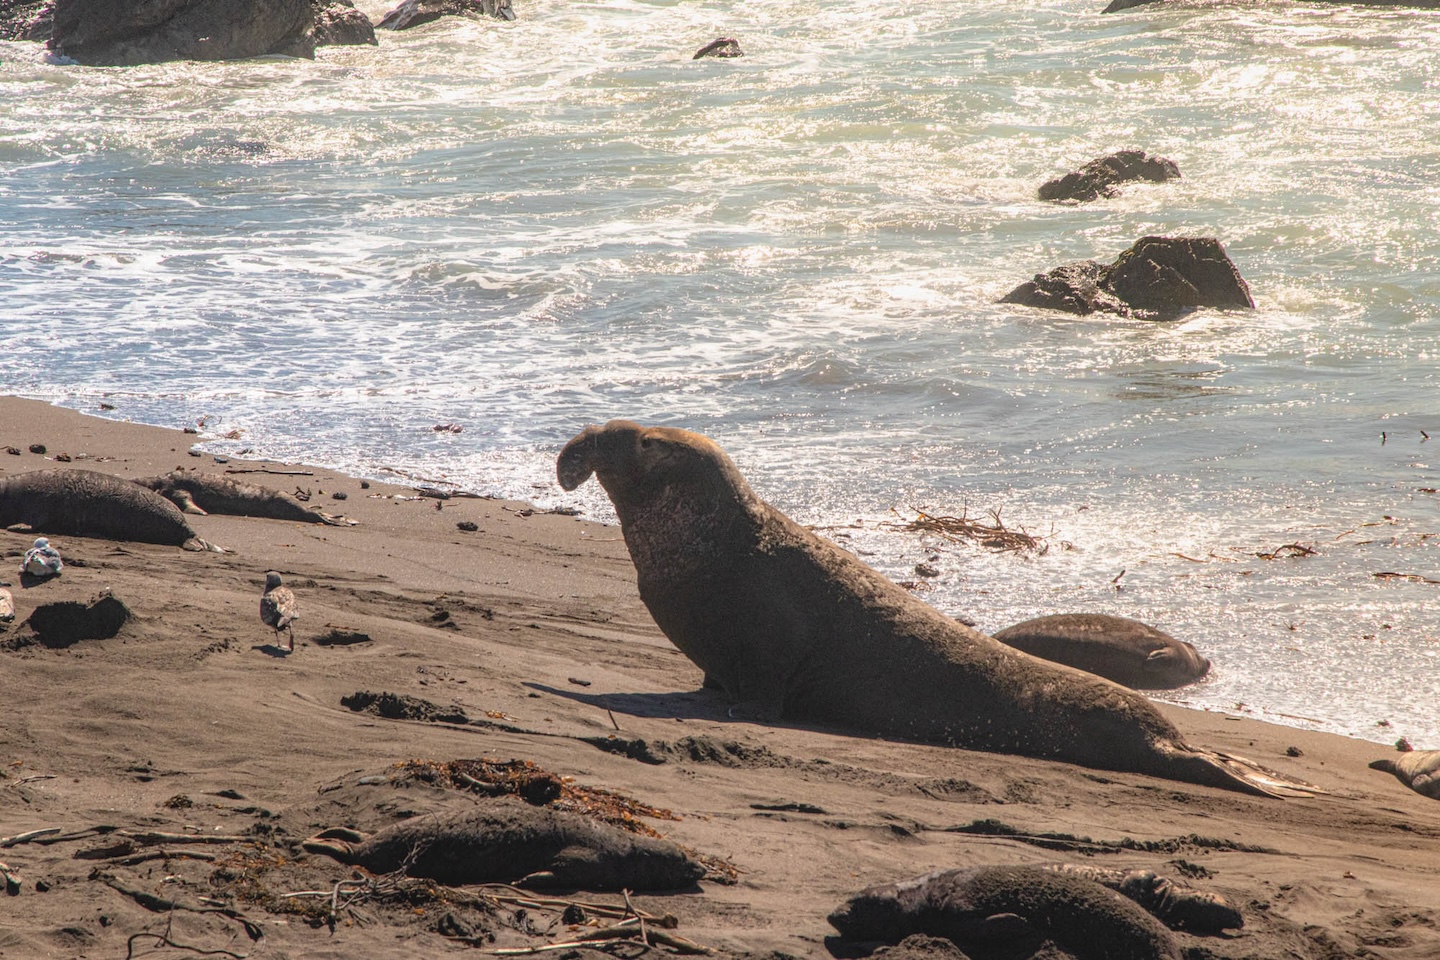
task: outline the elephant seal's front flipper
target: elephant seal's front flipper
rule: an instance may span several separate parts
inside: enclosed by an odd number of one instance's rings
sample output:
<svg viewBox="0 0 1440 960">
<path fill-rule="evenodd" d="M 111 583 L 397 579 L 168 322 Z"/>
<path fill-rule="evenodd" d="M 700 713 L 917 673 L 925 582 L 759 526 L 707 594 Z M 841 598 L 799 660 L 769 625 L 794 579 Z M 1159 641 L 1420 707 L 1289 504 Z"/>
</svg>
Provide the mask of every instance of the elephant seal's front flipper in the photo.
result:
<svg viewBox="0 0 1440 960">
<path fill-rule="evenodd" d="M 798 525 L 755 494 L 725 452 L 710 439 L 684 430 L 613 421 L 586 428 L 566 445 L 557 459 L 557 479 L 569 490 L 595 475 L 614 504 L 636 572 L 640 596 L 665 635 L 735 702 L 779 704 L 785 718 L 845 726 L 870 733 L 1057 760 L 1103 769 L 1122 770 L 1276 797 L 1285 779 L 1223 755 L 1194 749 L 1144 696 L 1087 673 L 1027 656 L 943 615 L 840 548 Z"/>
</svg>

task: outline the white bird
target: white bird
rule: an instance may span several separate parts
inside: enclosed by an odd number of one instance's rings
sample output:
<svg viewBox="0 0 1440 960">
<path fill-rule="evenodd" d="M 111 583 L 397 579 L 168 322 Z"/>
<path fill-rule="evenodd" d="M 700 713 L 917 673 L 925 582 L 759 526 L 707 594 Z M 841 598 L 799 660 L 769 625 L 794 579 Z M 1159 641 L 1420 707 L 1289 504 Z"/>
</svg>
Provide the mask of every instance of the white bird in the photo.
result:
<svg viewBox="0 0 1440 960">
<path fill-rule="evenodd" d="M 14 620 L 16 615 L 13 596 L 9 590 L 0 586 L 0 623 L 7 623 Z"/>
<path fill-rule="evenodd" d="M 274 629 L 278 642 L 278 635 L 281 630 L 286 630 L 289 635 L 289 649 L 293 651 L 294 645 L 292 621 L 299 619 L 298 605 L 292 591 L 284 585 L 279 572 L 271 571 L 266 574 L 265 589 L 260 601 L 260 615 L 262 622 Z"/>
<path fill-rule="evenodd" d="M 20 571 L 38 578 L 46 578 L 58 575 L 62 572 L 64 565 L 60 555 L 44 536 L 35 540 L 33 547 L 25 553 Z"/>
</svg>

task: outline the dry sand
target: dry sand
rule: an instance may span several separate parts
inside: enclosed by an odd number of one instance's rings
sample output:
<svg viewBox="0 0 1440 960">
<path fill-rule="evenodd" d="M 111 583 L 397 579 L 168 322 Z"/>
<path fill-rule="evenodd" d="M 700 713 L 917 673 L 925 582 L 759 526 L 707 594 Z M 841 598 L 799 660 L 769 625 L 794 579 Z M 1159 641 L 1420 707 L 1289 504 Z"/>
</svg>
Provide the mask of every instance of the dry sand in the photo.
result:
<svg viewBox="0 0 1440 960">
<path fill-rule="evenodd" d="M 409 499 L 415 492 L 315 469 L 187 456 L 192 435 L 82 416 L 33 401 L 0 398 L 0 451 L 0 476 L 69 465 L 138 478 L 176 468 L 307 470 L 239 476 L 287 491 L 299 487 L 360 523 L 347 528 L 211 515 L 190 518 L 201 536 L 233 551 L 219 555 L 137 543 L 53 537 L 70 564 L 61 579 L 22 589 L 16 571 L 30 536 L 0 530 L 0 579 L 13 582 L 19 618 L 0 638 L 0 838 L 56 827 L 61 834 L 0 847 L 0 858 L 20 881 L 18 895 L 0 897 L 0 958 L 166 956 L 425 957 L 562 941 L 576 934 L 555 907 L 523 907 L 387 878 L 368 885 L 355 869 L 300 850 L 297 842 L 329 826 L 372 830 L 412 813 L 484 802 L 454 788 L 404 775 L 405 761 L 527 760 L 584 788 L 611 789 L 675 816 L 641 821 L 712 860 L 712 877 L 680 895 L 634 897 L 640 908 L 679 918 L 674 932 L 726 954 L 843 955 L 824 917 L 852 891 L 941 867 L 1065 861 L 1153 869 L 1225 895 L 1244 912 L 1245 930 L 1226 938 L 1177 935 L 1188 957 L 1440 957 L 1440 806 L 1366 764 L 1393 752 L 1382 745 L 1163 706 L 1192 743 L 1242 754 L 1329 791 L 1312 799 L 1277 800 L 1043 761 L 728 720 L 718 697 L 700 689 L 701 674 L 660 635 L 638 597 L 619 530 L 502 501 Z M 57 648 L 20 643 L 37 605 L 96 597 L 110 589 L 134 614 L 117 635 Z M 282 655 L 257 613 L 266 570 L 281 570 L 302 605 L 294 655 Z M 465 711 L 471 723 L 390 719 L 342 707 L 341 698 L 362 691 L 398 694 Z M 209 844 L 129 842 L 95 827 L 240 839 Z M 330 891 L 350 877 L 332 930 L 327 897 L 280 898 L 285 892 Z M 334 630 L 368 635 L 366 642 L 319 644 Z M 653 763 L 610 751 L 643 740 Z M 647 951 L 628 941 L 613 948 L 622 957 Z M 162 848 L 172 858 L 132 861 Z"/>
</svg>

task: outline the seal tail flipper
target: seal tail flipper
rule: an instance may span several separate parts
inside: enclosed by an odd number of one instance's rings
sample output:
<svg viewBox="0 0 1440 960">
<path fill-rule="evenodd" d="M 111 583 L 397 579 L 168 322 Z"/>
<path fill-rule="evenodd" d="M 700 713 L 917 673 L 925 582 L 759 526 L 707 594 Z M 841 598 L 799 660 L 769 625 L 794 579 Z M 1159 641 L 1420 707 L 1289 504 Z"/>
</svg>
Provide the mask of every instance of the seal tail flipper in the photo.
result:
<svg viewBox="0 0 1440 960">
<path fill-rule="evenodd" d="M 1243 757 L 1210 750 L 1185 749 L 1171 751 L 1170 756 L 1178 768 L 1179 778 L 1190 782 L 1276 798 L 1296 798 L 1311 797 L 1329 792 L 1317 786 L 1268 769 L 1255 762 Z"/>
<path fill-rule="evenodd" d="M 358 524 L 358 521 L 339 516 L 335 516 L 316 509 L 316 514 L 324 524 L 336 526 L 353 526 Z"/>
<path fill-rule="evenodd" d="M 190 551 L 204 551 L 220 553 L 227 553 L 225 549 L 198 537 L 191 537 L 182 544 L 182 549 Z"/>
</svg>

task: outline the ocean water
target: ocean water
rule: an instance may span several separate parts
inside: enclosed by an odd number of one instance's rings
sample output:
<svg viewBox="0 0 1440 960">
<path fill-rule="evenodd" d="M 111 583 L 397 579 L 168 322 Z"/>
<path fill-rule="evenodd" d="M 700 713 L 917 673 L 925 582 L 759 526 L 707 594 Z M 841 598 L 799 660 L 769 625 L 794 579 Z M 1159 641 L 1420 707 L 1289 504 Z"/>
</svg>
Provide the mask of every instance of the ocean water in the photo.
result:
<svg viewBox="0 0 1440 960">
<path fill-rule="evenodd" d="M 695 428 L 726 446 L 763 497 L 836 538 L 943 609 L 993 630 L 1045 612 L 1098 611 L 1141 618 L 1194 643 L 1216 663 L 1211 678 L 1166 700 L 1374 739 L 1440 748 L 1440 583 L 1440 519 L 1440 12 L 1276 2 L 1173 2 L 1102 17 L 1102 0 L 705 3 L 670 0 L 517 0 L 515 23 L 446 20 L 360 48 L 323 48 L 316 59 L 106 69 L 46 64 L 37 45 L 0 43 L 0 390 L 139 421 L 179 426 L 208 416 L 205 449 L 308 460 L 376 477 L 415 476 L 613 518 L 596 484 L 565 495 L 553 481 L 554 454 L 583 425 L 616 417 Z M 1251 285 L 1258 308 L 1158 323 L 1068 316 L 995 302 L 1030 275 L 1079 258 L 1111 259 L 1146 234 L 1216 235 Z M 1038 184 L 1121 147 L 1173 157 L 1184 178 L 1079 207 L 1039 203 Z M 988 516 L 1043 538 L 1045 552 L 1002 552 L 894 529 L 917 512 Z M 693 51 L 721 34 L 738 37 L 746 58 L 691 61 Z"/>
</svg>

